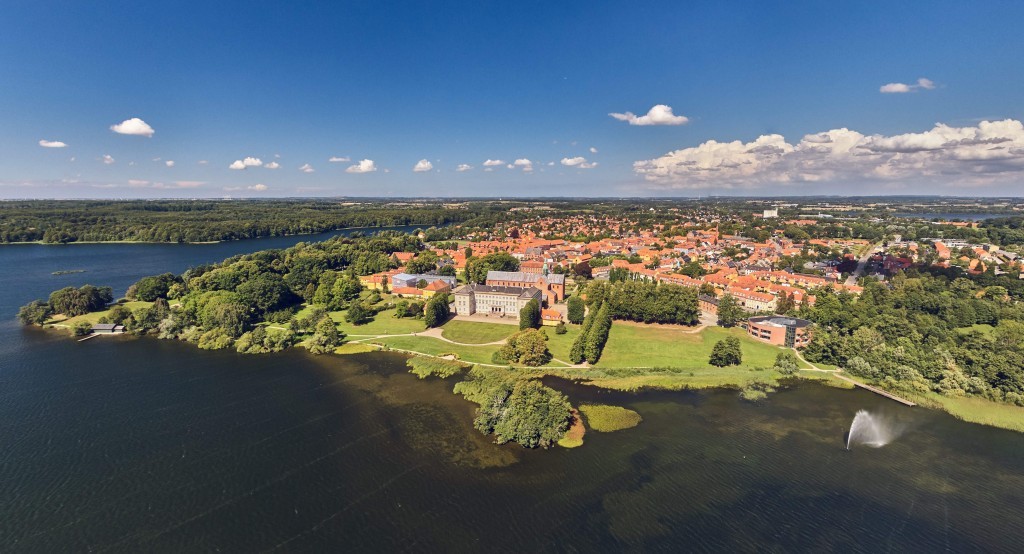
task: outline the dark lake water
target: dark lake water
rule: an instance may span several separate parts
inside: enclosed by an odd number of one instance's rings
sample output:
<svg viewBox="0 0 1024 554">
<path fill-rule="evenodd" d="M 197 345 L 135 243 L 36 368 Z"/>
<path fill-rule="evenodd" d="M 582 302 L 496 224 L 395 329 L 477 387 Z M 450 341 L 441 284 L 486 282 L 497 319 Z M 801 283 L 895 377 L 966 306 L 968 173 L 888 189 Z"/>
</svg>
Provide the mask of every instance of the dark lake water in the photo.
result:
<svg viewBox="0 0 1024 554">
<path fill-rule="evenodd" d="M 638 428 L 607 434 L 588 432 L 582 449 L 527 451 L 513 445 L 496 446 L 472 429 L 473 406 L 450 393 L 453 382 L 415 379 L 397 354 L 313 357 L 297 350 L 264 357 L 202 351 L 186 344 L 145 338 L 103 337 L 79 343 L 63 335 L 18 327 L 12 316 L 17 306 L 64 285 L 109 284 L 120 292 L 141 275 L 174 271 L 241 252 L 306 240 L 294 238 L 207 245 L 0 246 L 0 468 L 0 552 L 392 551 L 665 551 L 1024 552 L 1024 435 L 960 422 L 942 413 L 905 408 L 862 391 L 841 391 L 806 382 L 791 386 L 757 404 L 742 402 L 734 391 L 625 394 L 554 381 L 572 400 L 627 405 L 645 418 Z M 858 409 L 868 409 L 907 428 L 902 436 L 886 447 L 844 449 L 844 434 Z M 52 270 L 87 269 L 86 273 L 52 276 Z"/>
</svg>

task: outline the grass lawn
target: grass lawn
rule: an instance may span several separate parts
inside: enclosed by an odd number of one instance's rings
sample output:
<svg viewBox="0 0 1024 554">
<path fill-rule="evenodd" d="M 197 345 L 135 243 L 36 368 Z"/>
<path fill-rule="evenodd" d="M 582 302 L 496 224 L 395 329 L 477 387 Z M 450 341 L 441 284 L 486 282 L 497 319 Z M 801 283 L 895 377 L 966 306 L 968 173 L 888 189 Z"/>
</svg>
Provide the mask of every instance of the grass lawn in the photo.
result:
<svg viewBox="0 0 1024 554">
<path fill-rule="evenodd" d="M 492 363 L 492 355 L 501 347 L 496 345 L 492 346 L 464 346 L 452 344 L 441 340 L 429 337 L 402 336 L 398 337 L 383 338 L 372 342 L 386 345 L 393 348 L 418 352 L 436 356 L 452 353 L 458 354 L 460 360 L 473 363 Z"/>
<path fill-rule="evenodd" d="M 103 310 L 89 313 L 62 320 L 50 320 L 54 323 L 71 327 L 80 322 L 84 321 L 92 324 L 96 324 L 103 317 L 108 315 L 110 310 Z M 154 303 L 143 301 L 132 301 L 123 303 L 123 306 L 133 311 L 140 308 L 151 306 Z"/>
<path fill-rule="evenodd" d="M 563 335 L 557 335 L 552 328 L 546 328 L 546 332 L 548 337 L 548 348 L 554 358 L 570 363 L 569 354 L 572 344 L 580 332 L 581 325 L 566 324 L 567 333 Z M 549 365 L 559 367 L 562 365 L 552 361 Z"/>
<path fill-rule="evenodd" d="M 740 368 L 744 370 L 756 367 L 769 367 L 773 365 L 775 357 L 782 349 L 750 338 L 741 328 L 727 329 L 719 327 L 709 327 L 696 334 L 683 333 L 677 330 L 652 327 L 642 327 L 613 324 L 608 340 L 601 357 L 595 367 L 668 367 L 690 369 L 717 369 L 707 363 L 715 342 L 732 335 L 740 339 L 743 357 Z"/>
<path fill-rule="evenodd" d="M 979 332 L 986 336 L 990 336 L 994 329 L 993 325 L 985 324 L 976 324 L 966 327 L 960 327 L 956 329 L 957 333 L 962 334 L 966 334 L 970 332 L 975 331 Z"/>
<path fill-rule="evenodd" d="M 442 336 L 453 341 L 474 344 L 481 344 L 503 340 L 518 331 L 518 326 L 492 323 L 451 320 L 442 326 Z M 549 336 L 554 332 L 549 331 Z"/>
<path fill-rule="evenodd" d="M 354 325 L 344 320 L 345 311 L 328 312 L 328 314 L 337 324 L 338 329 L 349 335 L 371 335 L 406 334 L 425 331 L 425 325 L 422 319 L 406 318 L 394 318 L 392 312 L 388 311 L 380 313 L 372 320 L 361 325 Z"/>
</svg>

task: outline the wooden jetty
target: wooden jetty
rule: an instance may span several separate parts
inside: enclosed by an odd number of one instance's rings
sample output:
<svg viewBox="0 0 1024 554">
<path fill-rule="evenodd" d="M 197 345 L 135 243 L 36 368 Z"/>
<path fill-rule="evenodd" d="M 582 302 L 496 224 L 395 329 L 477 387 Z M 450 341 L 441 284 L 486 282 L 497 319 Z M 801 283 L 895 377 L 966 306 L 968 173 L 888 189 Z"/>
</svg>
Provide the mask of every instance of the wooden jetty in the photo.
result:
<svg viewBox="0 0 1024 554">
<path fill-rule="evenodd" d="M 916 406 L 916 403 L 909 400 L 905 399 L 883 390 L 860 382 L 845 376 L 838 372 L 833 373 L 833 375 L 838 378 L 848 382 L 856 386 L 893 400 L 911 407 Z"/>
</svg>

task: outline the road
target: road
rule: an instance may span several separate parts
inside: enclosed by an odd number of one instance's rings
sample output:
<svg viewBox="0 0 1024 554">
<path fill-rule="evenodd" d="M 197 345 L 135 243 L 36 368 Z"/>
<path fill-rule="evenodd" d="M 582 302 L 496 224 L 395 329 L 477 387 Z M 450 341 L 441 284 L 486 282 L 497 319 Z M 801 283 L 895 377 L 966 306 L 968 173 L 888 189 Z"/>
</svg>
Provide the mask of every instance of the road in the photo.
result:
<svg viewBox="0 0 1024 554">
<path fill-rule="evenodd" d="M 870 247 L 860 259 L 855 270 L 848 278 L 844 284 L 848 286 L 856 285 L 858 280 L 862 275 L 870 258 L 881 249 L 881 243 L 877 243 Z"/>
</svg>

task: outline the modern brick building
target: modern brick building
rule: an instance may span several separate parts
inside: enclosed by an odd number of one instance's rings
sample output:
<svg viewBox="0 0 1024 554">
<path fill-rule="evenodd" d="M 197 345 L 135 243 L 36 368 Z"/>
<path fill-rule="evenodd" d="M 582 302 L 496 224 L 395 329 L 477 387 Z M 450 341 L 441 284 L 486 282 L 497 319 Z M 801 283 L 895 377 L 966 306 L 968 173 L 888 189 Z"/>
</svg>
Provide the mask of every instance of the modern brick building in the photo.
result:
<svg viewBox="0 0 1024 554">
<path fill-rule="evenodd" d="M 811 341 L 811 322 L 802 319 L 779 316 L 759 316 L 749 318 L 746 323 L 747 334 L 752 337 L 775 345 L 800 348 L 806 346 Z"/>
</svg>

